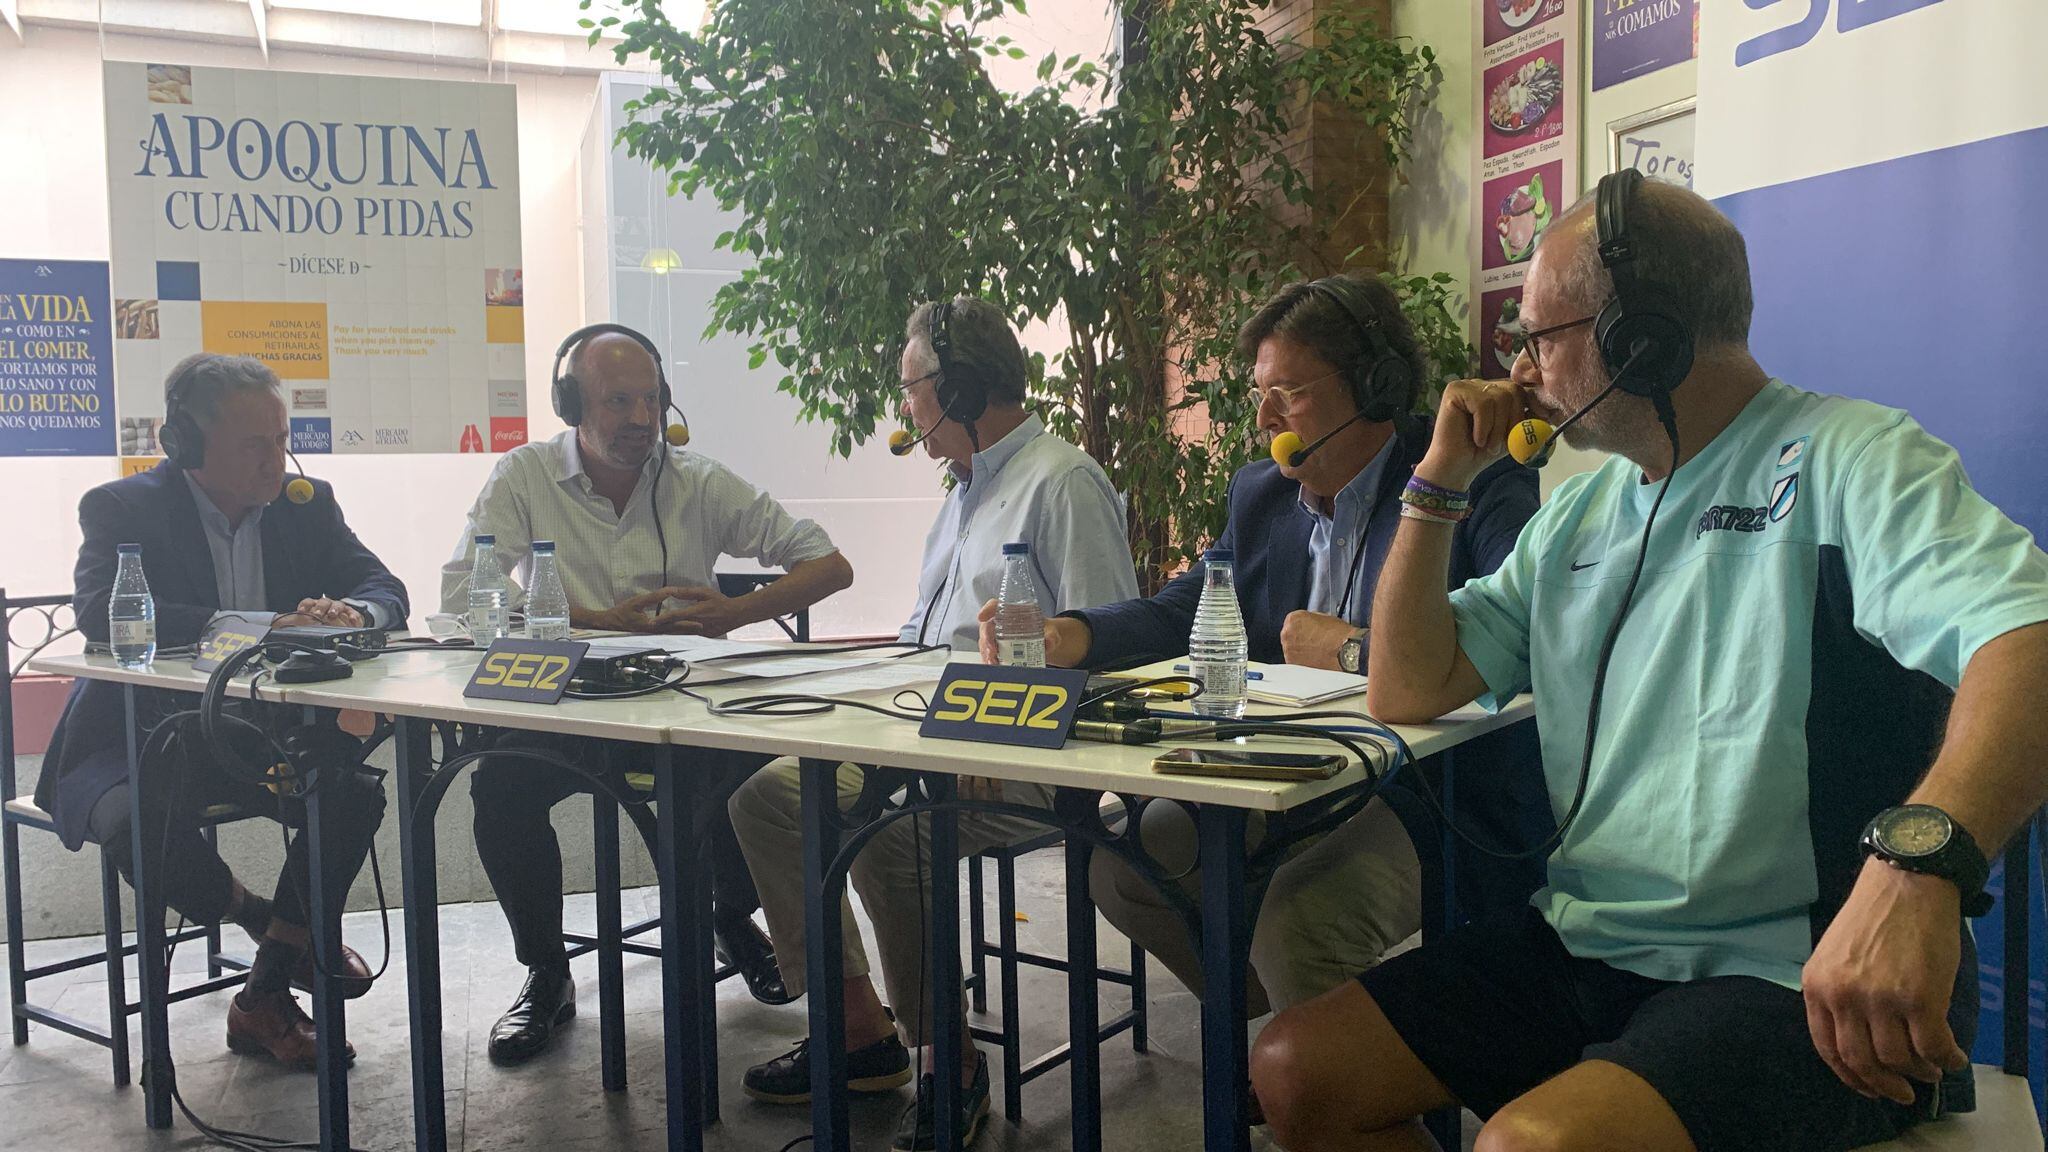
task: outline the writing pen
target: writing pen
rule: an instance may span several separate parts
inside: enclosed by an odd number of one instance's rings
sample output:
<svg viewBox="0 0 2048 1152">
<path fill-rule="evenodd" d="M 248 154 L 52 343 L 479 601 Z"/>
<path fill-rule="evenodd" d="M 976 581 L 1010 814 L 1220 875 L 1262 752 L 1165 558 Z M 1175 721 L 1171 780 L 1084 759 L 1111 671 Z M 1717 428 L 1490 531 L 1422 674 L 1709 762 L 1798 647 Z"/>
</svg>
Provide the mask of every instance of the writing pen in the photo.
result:
<svg viewBox="0 0 2048 1152">
<path fill-rule="evenodd" d="M 1244 677 L 1249 681 L 1263 680 L 1263 673 L 1257 670 L 1247 669 Z M 1191 667 L 1186 664 L 1177 664 L 1172 667 L 1174 672 L 1182 673 L 1191 672 Z"/>
</svg>

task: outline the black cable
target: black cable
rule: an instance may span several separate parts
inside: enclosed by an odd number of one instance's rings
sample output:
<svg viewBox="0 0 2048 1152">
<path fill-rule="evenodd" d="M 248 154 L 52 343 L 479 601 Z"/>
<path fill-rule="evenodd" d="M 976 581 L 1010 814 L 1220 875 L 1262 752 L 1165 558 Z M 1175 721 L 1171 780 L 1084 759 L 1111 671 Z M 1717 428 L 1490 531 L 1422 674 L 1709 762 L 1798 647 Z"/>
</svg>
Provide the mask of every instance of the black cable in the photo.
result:
<svg viewBox="0 0 2048 1152">
<path fill-rule="evenodd" d="M 1179 703 L 1201 697 L 1206 688 L 1201 680 L 1188 675 L 1162 677 L 1129 681 L 1104 690 L 1094 695 L 1084 697 L 1077 708 L 1083 709 L 1128 696 L 1143 690 L 1168 685 L 1191 685 L 1193 690 L 1188 692 L 1173 692 L 1161 693 L 1165 698 Z"/>
</svg>

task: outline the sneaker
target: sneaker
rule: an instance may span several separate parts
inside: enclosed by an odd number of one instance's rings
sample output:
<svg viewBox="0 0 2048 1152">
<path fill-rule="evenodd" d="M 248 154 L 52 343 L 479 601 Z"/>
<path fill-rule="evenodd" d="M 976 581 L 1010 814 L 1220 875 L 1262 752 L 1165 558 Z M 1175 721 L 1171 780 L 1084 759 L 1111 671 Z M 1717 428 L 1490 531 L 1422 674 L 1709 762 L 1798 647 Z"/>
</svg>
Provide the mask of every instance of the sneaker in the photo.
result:
<svg viewBox="0 0 2048 1152">
<path fill-rule="evenodd" d="M 921 1077 L 916 1099 L 906 1108 L 899 1121 L 893 1144 L 897 1152 L 934 1152 L 937 1147 L 935 1132 L 935 1097 L 933 1075 L 928 1073 Z M 971 1146 L 983 1129 L 990 1110 L 990 1085 L 986 1058 L 977 1054 L 977 1064 L 972 1083 L 959 1091 L 961 1148 Z"/>
<path fill-rule="evenodd" d="M 793 1105 L 808 1103 L 811 1099 L 811 1063 L 807 1037 L 784 1055 L 748 1069 L 743 1078 L 743 1089 L 750 1097 L 767 1103 Z M 909 1053 L 894 1033 L 882 1039 L 847 1054 L 847 1085 L 850 1092 L 866 1094 L 886 1092 L 908 1083 L 911 1077 Z"/>
</svg>

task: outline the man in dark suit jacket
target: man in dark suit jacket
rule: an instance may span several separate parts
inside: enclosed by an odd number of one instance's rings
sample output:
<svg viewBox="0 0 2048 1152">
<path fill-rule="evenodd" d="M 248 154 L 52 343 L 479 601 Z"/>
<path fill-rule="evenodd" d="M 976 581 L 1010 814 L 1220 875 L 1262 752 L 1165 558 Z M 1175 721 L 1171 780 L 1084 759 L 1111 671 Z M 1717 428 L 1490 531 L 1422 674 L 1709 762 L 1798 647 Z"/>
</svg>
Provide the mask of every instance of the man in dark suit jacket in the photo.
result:
<svg viewBox="0 0 2048 1152">
<path fill-rule="evenodd" d="M 253 359 L 200 354 L 181 363 L 168 380 L 164 442 L 173 459 L 152 470 L 93 488 L 79 503 L 83 539 L 75 571 L 74 614 L 88 641 L 107 642 L 111 593 L 121 544 L 139 544 L 156 612 L 157 641 L 164 648 L 190 646 L 222 615 L 269 623 L 402 627 L 409 608 L 405 588 L 347 527 L 329 485 L 313 480 L 311 499 L 299 504 L 283 497 L 289 425 L 274 372 Z M 199 831 L 196 814 L 225 801 L 299 823 L 303 807 L 224 769 L 203 746 L 177 739 L 166 754 L 145 767 L 141 800 L 145 848 L 162 845 L 163 858 L 149 861 L 170 905 L 191 922 L 210 924 L 232 919 L 259 944 L 247 984 L 229 1008 L 228 1041 L 233 1050 L 268 1053 L 288 1065 L 311 1069 L 316 1056 L 312 1023 L 291 996 L 290 987 L 310 988 L 306 895 L 307 844 L 297 835 L 269 900 L 246 889 Z M 52 815 L 68 848 L 93 839 L 132 883 L 135 860 L 123 693 L 112 682 L 81 680 L 75 685 L 46 756 L 36 801 Z M 365 780 L 343 779 L 321 797 L 329 812 L 326 857 L 338 886 L 358 872 L 383 812 L 383 793 Z M 195 704 L 190 694 L 145 690 L 138 699 L 138 722 L 146 729 Z M 358 956 L 344 948 L 344 995 L 367 992 L 369 971 Z M 252 748 L 253 764 L 273 759 Z"/>
<path fill-rule="evenodd" d="M 1215 545 L 1234 555 L 1234 581 L 1252 660 L 1362 672 L 1376 578 L 1400 519 L 1400 496 L 1431 439 L 1428 422 L 1411 416 L 1423 370 L 1417 342 L 1392 292 L 1374 278 L 1348 275 L 1284 286 L 1240 331 L 1237 349 L 1253 366 L 1260 429 L 1272 437 L 1291 432 L 1314 450 L 1248 464 L 1231 480 L 1226 527 Z M 1304 844 L 1275 875 L 1259 907 L 1252 948 L 1251 1009 L 1254 1016 L 1319 994 L 1375 963 L 1382 952 L 1420 928 L 1421 866 L 1410 832 L 1433 846 L 1440 837 L 1421 799 L 1397 783 L 1358 815 L 1317 841 Z M 1064 615 L 1047 623 L 1047 663 L 1061 666 L 1124 666 L 1184 655 L 1206 573 L 1200 562 L 1153 596 Z M 1532 723 L 1522 724 L 1460 748 L 1460 826 L 1481 828 L 1495 844 L 1535 843 L 1549 827 L 1532 824 L 1548 815 Z M 1105 917 L 1200 992 L 1200 965 L 1177 912 L 1137 874 L 1110 853 L 1096 853 L 1090 887 Z M 1451 580 L 1454 586 L 1497 568 L 1539 503 L 1534 473 L 1507 461 L 1474 483 L 1470 515 L 1456 528 Z M 1490 905 L 1522 899 L 1541 882 L 1540 862 L 1502 866 L 1461 854 L 1457 873 L 1467 902 Z M 1147 807 L 1141 836 L 1148 850 L 1197 893 L 1192 823 L 1177 805 Z"/>
</svg>

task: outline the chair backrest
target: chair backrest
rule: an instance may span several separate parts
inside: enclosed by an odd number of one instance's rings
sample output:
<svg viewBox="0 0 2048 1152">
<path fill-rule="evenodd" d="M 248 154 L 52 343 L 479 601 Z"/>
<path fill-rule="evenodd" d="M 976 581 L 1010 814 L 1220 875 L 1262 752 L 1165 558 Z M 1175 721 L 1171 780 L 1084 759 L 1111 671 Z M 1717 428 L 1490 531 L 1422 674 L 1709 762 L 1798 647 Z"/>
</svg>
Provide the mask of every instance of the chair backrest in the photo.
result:
<svg viewBox="0 0 2048 1152">
<path fill-rule="evenodd" d="M 740 573 L 722 572 L 716 574 L 720 592 L 727 597 L 742 596 L 781 579 L 781 573 Z M 800 608 L 790 616 L 776 618 L 775 622 L 790 639 L 801 642 L 810 641 L 810 623 L 809 608 Z"/>
<path fill-rule="evenodd" d="M 60 617 L 70 616 L 72 597 L 68 594 L 21 597 L 10 597 L 5 589 L 0 589 L 0 651 L 0 803 L 17 799 L 16 751 L 14 721 L 13 680 L 20 665 L 50 643 L 75 630 L 75 625 L 61 622 Z M 24 636 L 17 638 L 14 631 L 17 615 L 41 616 L 41 628 L 31 627 Z"/>
</svg>

